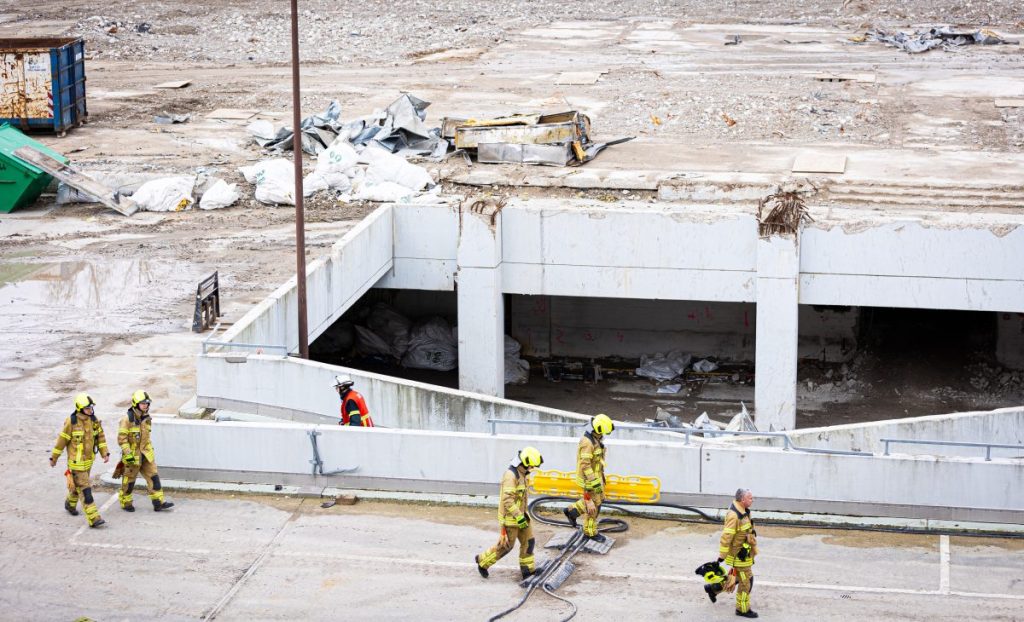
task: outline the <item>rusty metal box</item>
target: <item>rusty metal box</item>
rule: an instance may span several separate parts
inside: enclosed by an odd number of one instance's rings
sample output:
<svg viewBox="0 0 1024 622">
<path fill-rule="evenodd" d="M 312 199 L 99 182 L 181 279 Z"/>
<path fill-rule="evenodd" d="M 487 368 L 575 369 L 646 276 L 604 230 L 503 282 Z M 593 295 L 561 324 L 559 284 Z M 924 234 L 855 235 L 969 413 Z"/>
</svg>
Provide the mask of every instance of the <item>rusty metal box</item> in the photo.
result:
<svg viewBox="0 0 1024 622">
<path fill-rule="evenodd" d="M 0 124 L 5 122 L 24 131 L 36 129 L 53 131 L 62 135 L 69 129 L 87 121 L 84 52 L 84 40 L 80 38 L 50 38 L 16 38 L 0 39 Z"/>
</svg>

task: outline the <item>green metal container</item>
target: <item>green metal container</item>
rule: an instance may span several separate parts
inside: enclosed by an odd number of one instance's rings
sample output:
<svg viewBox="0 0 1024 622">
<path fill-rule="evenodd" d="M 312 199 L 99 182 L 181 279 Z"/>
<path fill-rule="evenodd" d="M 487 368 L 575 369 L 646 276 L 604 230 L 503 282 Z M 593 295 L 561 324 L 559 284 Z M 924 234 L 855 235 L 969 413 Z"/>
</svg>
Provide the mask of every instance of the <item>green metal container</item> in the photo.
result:
<svg viewBox="0 0 1024 622">
<path fill-rule="evenodd" d="M 0 128 L 0 213 L 7 213 L 34 202 L 51 182 L 52 177 L 40 169 L 17 158 L 13 153 L 17 149 L 26 146 L 30 146 L 65 164 L 69 162 L 67 158 L 24 135 L 17 129 L 4 123 Z"/>
</svg>

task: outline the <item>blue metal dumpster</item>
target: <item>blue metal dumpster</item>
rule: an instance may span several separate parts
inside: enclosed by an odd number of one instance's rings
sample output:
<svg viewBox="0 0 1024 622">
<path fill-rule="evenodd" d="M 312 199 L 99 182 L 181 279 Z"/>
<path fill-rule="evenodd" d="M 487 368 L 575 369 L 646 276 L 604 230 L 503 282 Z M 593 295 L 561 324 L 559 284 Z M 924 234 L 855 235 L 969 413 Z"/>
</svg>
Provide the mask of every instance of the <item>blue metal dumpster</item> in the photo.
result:
<svg viewBox="0 0 1024 622">
<path fill-rule="evenodd" d="M 63 135 L 69 129 L 87 121 L 85 82 L 84 41 L 80 38 L 52 38 L 16 38 L 0 39 L 0 124 L 5 122 L 24 131 L 35 129 L 52 131 Z"/>
</svg>

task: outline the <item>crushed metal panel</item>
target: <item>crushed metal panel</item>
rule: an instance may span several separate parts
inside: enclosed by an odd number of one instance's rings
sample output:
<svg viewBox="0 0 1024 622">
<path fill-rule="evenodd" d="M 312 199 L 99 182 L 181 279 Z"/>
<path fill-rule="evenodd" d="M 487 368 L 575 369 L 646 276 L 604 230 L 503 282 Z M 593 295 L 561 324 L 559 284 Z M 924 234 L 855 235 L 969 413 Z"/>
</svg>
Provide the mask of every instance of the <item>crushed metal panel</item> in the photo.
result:
<svg viewBox="0 0 1024 622">
<path fill-rule="evenodd" d="M 577 142 L 588 143 L 590 122 L 588 117 L 575 111 L 548 115 L 539 115 L 535 124 L 525 125 L 532 117 L 523 115 L 515 117 L 483 121 L 471 121 L 472 125 L 462 125 L 456 128 L 455 143 L 457 148 L 475 149 L 480 143 L 535 144 L 556 144 Z M 498 124 L 501 120 L 507 122 Z"/>
<path fill-rule="evenodd" d="M 572 145 L 568 143 L 553 145 L 532 145 L 497 143 L 480 143 L 477 148 L 478 162 L 483 163 L 516 163 L 537 164 L 555 166 L 567 166 L 573 159 Z"/>
<path fill-rule="evenodd" d="M 801 153 L 795 159 L 792 168 L 792 173 L 821 173 L 844 174 L 847 160 L 847 155 L 842 155 L 815 153 Z"/>
<path fill-rule="evenodd" d="M 126 216 L 130 216 L 138 210 L 138 206 L 129 198 L 120 196 L 118 192 L 91 178 L 71 167 L 30 146 L 23 146 L 14 151 L 14 155 L 21 160 L 42 170 L 68 185 L 94 198 L 99 202 Z"/>
</svg>

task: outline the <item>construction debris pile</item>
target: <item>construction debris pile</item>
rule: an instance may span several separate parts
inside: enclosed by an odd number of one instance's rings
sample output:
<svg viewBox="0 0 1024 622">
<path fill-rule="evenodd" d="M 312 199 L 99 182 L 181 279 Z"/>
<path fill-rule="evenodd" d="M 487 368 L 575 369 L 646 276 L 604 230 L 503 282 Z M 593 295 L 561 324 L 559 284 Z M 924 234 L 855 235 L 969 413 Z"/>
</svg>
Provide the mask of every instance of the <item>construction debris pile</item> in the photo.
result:
<svg viewBox="0 0 1024 622">
<path fill-rule="evenodd" d="M 986 29 L 974 30 L 953 28 L 949 26 L 941 26 L 907 32 L 897 30 L 889 31 L 881 29 L 873 29 L 854 41 L 863 41 L 867 40 L 880 42 L 900 49 L 911 54 L 923 53 L 935 48 L 952 49 L 974 44 L 985 45 L 1001 45 L 1005 44 L 1018 45 L 1019 41 L 1007 40 L 993 31 Z"/>
<path fill-rule="evenodd" d="M 777 235 L 797 235 L 801 224 L 812 220 L 808 213 L 804 200 L 798 191 L 779 191 L 759 200 L 757 214 L 759 226 L 759 234 L 762 238 Z"/>
</svg>

